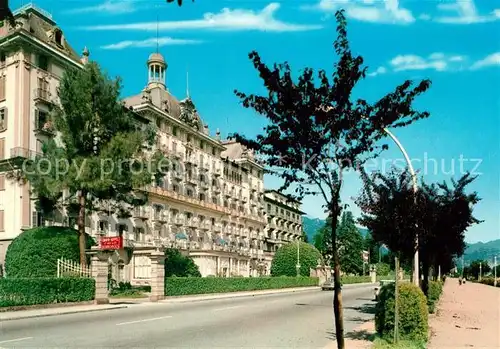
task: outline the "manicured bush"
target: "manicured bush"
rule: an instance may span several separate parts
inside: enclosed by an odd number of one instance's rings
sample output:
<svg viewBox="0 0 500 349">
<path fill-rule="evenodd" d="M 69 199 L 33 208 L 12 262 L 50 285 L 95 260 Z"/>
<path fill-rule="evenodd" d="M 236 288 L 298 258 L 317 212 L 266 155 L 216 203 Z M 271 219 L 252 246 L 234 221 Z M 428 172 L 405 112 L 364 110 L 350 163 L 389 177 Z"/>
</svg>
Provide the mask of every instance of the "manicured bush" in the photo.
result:
<svg viewBox="0 0 500 349">
<path fill-rule="evenodd" d="M 0 281 L 0 307 L 33 305 L 59 303 L 89 301 L 94 299 L 95 291 L 95 280 L 91 278 L 2 278 Z"/>
<path fill-rule="evenodd" d="M 277 250 L 271 264 L 271 276 L 296 276 L 297 274 L 296 270 L 297 260 L 297 242 L 284 245 Z M 318 260 L 321 261 L 321 253 L 313 246 L 307 243 L 300 242 L 299 249 L 300 271 L 300 275 L 308 277 L 310 274 L 310 269 L 315 268 L 318 264 Z"/>
<path fill-rule="evenodd" d="M 442 293 L 443 289 L 443 283 L 438 281 L 430 281 L 429 284 L 427 302 L 429 310 L 430 313 L 434 313 L 436 304 L 440 297 Z"/>
<path fill-rule="evenodd" d="M 403 340 L 426 341 L 428 333 L 428 311 L 427 300 L 420 288 L 413 284 L 408 282 L 404 282 L 399 285 L 399 295 L 398 299 L 399 311 L 399 338 Z M 375 320 L 376 330 L 382 338 L 393 339 L 395 321 L 394 317 L 395 297 L 395 284 L 387 284 L 381 288 L 376 308 Z"/>
<path fill-rule="evenodd" d="M 342 285 L 349 284 L 366 283 L 370 283 L 371 281 L 371 277 L 369 276 L 343 276 L 342 275 L 341 280 Z"/>
<path fill-rule="evenodd" d="M 177 249 L 170 248 L 165 251 L 166 260 L 165 261 L 165 276 L 168 277 L 174 276 L 181 277 L 202 277 L 198 267 L 195 263 L 192 258 L 188 256 L 185 256 Z"/>
<path fill-rule="evenodd" d="M 248 278 L 244 277 L 224 278 L 213 277 L 209 278 L 185 277 L 170 277 L 165 279 L 165 294 L 168 296 L 175 296 L 199 294 L 218 293 L 245 291 L 263 290 L 268 289 L 279 289 L 297 287 L 318 286 L 318 278 L 306 277 L 252 277 Z"/>
<path fill-rule="evenodd" d="M 5 268 L 6 276 L 10 278 L 17 277 L 25 278 L 40 277 L 57 277 L 57 259 L 63 258 L 75 261 L 79 261 L 78 231 L 67 227 L 40 227 L 24 231 L 12 241 L 7 250 L 5 261 Z M 87 236 L 87 249 L 96 243 L 91 237 Z"/>
</svg>

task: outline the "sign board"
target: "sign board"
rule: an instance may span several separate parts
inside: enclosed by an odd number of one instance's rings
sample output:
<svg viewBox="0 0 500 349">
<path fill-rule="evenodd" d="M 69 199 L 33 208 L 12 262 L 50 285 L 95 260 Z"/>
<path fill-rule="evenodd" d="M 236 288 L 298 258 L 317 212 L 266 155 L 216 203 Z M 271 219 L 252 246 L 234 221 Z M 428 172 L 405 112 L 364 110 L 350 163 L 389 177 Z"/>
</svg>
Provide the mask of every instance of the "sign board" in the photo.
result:
<svg viewBox="0 0 500 349">
<path fill-rule="evenodd" d="M 100 242 L 100 249 L 105 250 L 115 250 L 122 249 L 123 247 L 123 237 L 121 236 L 118 236 L 114 237 L 101 237 Z"/>
<path fill-rule="evenodd" d="M 364 263 L 368 263 L 369 261 L 369 251 L 363 251 L 362 254 L 363 261 Z"/>
</svg>

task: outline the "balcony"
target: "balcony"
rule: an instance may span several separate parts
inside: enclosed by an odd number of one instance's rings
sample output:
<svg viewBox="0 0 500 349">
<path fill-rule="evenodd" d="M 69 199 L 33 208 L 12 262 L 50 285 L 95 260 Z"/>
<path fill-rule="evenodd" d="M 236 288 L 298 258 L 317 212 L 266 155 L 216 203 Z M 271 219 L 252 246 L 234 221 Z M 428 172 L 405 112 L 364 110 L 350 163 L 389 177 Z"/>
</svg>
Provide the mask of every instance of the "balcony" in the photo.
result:
<svg viewBox="0 0 500 349">
<path fill-rule="evenodd" d="M 47 115 L 43 113 L 38 113 L 38 115 L 35 119 L 35 123 L 34 128 L 35 132 L 39 133 L 43 133 L 49 135 L 55 135 L 56 131 L 51 121 L 49 120 Z"/>
<path fill-rule="evenodd" d="M 205 221 L 200 222 L 200 228 L 204 230 L 209 230 L 212 228 L 212 224 L 211 221 L 207 220 L 203 220 Z"/>
<path fill-rule="evenodd" d="M 184 217 L 174 216 L 172 220 L 171 220 L 173 224 L 180 226 L 183 226 L 185 224 L 185 220 Z"/>
<path fill-rule="evenodd" d="M 153 220 L 160 222 L 164 222 L 162 223 L 168 222 L 169 218 L 169 215 L 167 211 L 161 210 L 155 210 L 153 214 Z"/>
<path fill-rule="evenodd" d="M 194 156 L 186 156 L 185 163 L 193 166 L 198 166 L 196 159 Z"/>
<path fill-rule="evenodd" d="M 48 104 L 52 104 L 51 98 L 51 94 L 49 90 L 47 89 L 37 88 L 33 91 L 34 93 L 34 101 L 37 102 L 42 102 Z"/>
<path fill-rule="evenodd" d="M 133 211 L 133 217 L 136 218 L 145 220 L 149 218 L 149 210 L 146 208 L 148 207 L 135 207 Z"/>
<path fill-rule="evenodd" d="M 196 218 L 190 218 L 186 220 L 186 226 L 193 228 L 198 228 L 200 224 L 199 220 Z"/>
<path fill-rule="evenodd" d="M 221 174 L 221 172 L 220 168 L 216 167 L 214 168 L 213 169 L 212 175 L 213 174 L 215 176 L 220 176 Z"/>
</svg>

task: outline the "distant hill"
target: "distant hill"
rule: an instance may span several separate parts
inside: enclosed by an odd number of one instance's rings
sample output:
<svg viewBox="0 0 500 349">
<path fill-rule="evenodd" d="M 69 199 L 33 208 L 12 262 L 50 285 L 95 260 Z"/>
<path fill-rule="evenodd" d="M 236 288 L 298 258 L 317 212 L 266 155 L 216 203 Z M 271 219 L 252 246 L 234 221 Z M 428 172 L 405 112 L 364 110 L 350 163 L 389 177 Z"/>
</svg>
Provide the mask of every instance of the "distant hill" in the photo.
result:
<svg viewBox="0 0 500 349">
<path fill-rule="evenodd" d="M 303 217 L 303 229 L 306 233 L 310 242 L 313 242 L 314 235 L 315 235 L 317 231 L 323 227 L 326 221 L 321 219 L 304 216 Z"/>
<path fill-rule="evenodd" d="M 316 234 L 318 230 L 322 228 L 326 222 L 326 221 L 322 219 L 303 216 L 303 229 L 306 233 L 310 242 L 312 242 L 315 234 Z M 364 237 L 368 234 L 368 230 L 364 228 L 358 228 L 362 236 Z"/>
<path fill-rule="evenodd" d="M 467 244 L 464 256 L 465 265 L 475 260 L 488 260 L 491 265 L 495 255 L 497 256 L 497 263 L 500 263 L 500 239 L 484 242 L 486 243 L 480 242 L 472 244 Z"/>
</svg>

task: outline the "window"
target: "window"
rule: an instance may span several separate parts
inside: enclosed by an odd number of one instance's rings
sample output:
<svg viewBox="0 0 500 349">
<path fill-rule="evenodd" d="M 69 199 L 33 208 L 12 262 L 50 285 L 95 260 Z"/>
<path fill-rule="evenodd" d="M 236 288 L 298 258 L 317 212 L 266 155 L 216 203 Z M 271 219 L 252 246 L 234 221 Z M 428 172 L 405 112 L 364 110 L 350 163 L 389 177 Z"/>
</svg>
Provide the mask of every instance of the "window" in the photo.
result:
<svg viewBox="0 0 500 349">
<path fill-rule="evenodd" d="M 63 44 L 63 38 L 62 31 L 60 30 L 56 30 L 55 33 L 55 37 L 54 37 L 56 44 L 62 46 Z"/>
<path fill-rule="evenodd" d="M 5 131 L 7 128 L 7 108 L 0 108 L 0 132 Z"/>
<path fill-rule="evenodd" d="M 0 101 L 1 101 L 6 99 L 6 77 L 5 75 L 0 77 Z"/>
<path fill-rule="evenodd" d="M 177 151 L 177 143 L 173 142 L 172 145 L 172 149 L 173 153 L 176 153 Z"/>
<path fill-rule="evenodd" d="M 35 113 L 35 128 L 36 130 L 40 130 L 44 129 L 49 121 L 48 113 L 44 111 L 40 110 L 36 110 Z"/>
<path fill-rule="evenodd" d="M 186 195 L 189 197 L 193 197 L 193 190 L 189 189 L 186 190 Z"/>
<path fill-rule="evenodd" d="M 270 213 L 271 211 L 271 205 L 269 204 L 267 204 L 267 209 Z"/>
<path fill-rule="evenodd" d="M 158 116 L 156 119 L 156 125 L 158 128 L 159 129 L 163 128 L 162 127 L 162 121 Z"/>
<path fill-rule="evenodd" d="M 204 150 L 204 142 L 201 140 L 200 139 L 199 146 L 201 150 Z"/>
<path fill-rule="evenodd" d="M 174 184 L 172 188 L 174 192 L 178 193 L 179 191 L 179 186 Z"/>
<path fill-rule="evenodd" d="M 4 210 L 0 210 L 0 231 L 5 231 L 4 222 Z"/>
<path fill-rule="evenodd" d="M 6 57 L 5 53 L 1 52 L 0 55 L 0 66 L 4 66 L 6 63 Z"/>
<path fill-rule="evenodd" d="M 212 196 L 212 203 L 214 204 L 218 204 L 218 201 L 216 196 Z"/>
<path fill-rule="evenodd" d="M 199 200 L 201 201 L 205 201 L 205 194 L 204 193 L 200 193 L 199 196 Z"/>
<path fill-rule="evenodd" d="M 38 60 L 37 65 L 40 69 L 48 71 L 49 66 L 48 57 L 44 55 L 38 55 Z"/>
<path fill-rule="evenodd" d="M 178 131 L 177 127 L 173 126 L 172 128 L 172 132 L 173 136 L 177 136 L 178 135 Z"/>
<path fill-rule="evenodd" d="M 215 156 L 216 155 L 216 151 L 215 147 L 212 147 L 212 155 Z"/>
<path fill-rule="evenodd" d="M 0 175 L 0 191 L 6 190 L 5 189 L 5 175 Z"/>
<path fill-rule="evenodd" d="M 5 157 L 5 138 L 1 138 L 0 141 L 0 159 L 4 159 Z"/>
<path fill-rule="evenodd" d="M 212 179 L 212 186 L 217 186 L 217 183 L 215 179 Z"/>
</svg>

